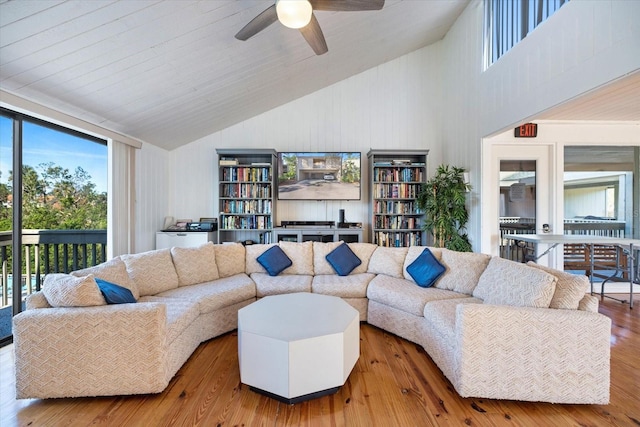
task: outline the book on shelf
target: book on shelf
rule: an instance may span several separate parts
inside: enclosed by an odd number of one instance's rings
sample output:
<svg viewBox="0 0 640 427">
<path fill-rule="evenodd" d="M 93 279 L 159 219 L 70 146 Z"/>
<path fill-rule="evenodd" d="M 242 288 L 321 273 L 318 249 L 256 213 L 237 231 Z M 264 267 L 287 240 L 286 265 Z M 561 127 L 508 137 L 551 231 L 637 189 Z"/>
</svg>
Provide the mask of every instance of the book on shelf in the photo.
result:
<svg viewBox="0 0 640 427">
<path fill-rule="evenodd" d="M 267 162 L 252 162 L 251 165 L 254 166 L 271 166 L 271 163 Z"/>
<path fill-rule="evenodd" d="M 223 166 L 227 166 L 238 165 L 238 159 L 234 158 L 221 157 L 219 160 L 219 165 Z"/>
</svg>

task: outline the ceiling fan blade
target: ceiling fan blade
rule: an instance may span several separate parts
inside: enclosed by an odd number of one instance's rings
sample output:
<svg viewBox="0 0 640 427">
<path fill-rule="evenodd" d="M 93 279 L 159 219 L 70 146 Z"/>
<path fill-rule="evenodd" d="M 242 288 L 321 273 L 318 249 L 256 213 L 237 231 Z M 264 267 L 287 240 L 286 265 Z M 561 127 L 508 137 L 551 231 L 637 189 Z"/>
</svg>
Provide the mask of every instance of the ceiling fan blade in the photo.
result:
<svg viewBox="0 0 640 427">
<path fill-rule="evenodd" d="M 328 11 L 356 11 L 375 10 L 379 10 L 383 8 L 385 0 L 310 0 L 313 10 Z"/>
<path fill-rule="evenodd" d="M 317 55 L 321 55 L 327 52 L 328 48 L 323 34 L 318 22 L 313 12 L 311 16 L 311 21 L 304 27 L 299 29 L 305 39 L 312 48 Z"/>
<path fill-rule="evenodd" d="M 253 19 L 235 35 L 235 38 L 245 41 L 246 40 L 263 30 L 272 24 L 277 21 L 276 5 L 274 4 L 262 12 Z"/>
</svg>

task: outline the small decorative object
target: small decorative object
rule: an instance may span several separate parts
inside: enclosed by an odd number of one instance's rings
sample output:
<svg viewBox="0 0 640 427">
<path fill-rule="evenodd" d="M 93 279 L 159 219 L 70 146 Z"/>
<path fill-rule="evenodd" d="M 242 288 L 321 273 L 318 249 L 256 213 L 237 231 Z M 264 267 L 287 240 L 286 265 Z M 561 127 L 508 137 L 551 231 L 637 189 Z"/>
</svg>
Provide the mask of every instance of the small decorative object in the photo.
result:
<svg viewBox="0 0 640 427">
<path fill-rule="evenodd" d="M 466 208 L 466 194 L 471 187 L 465 181 L 463 168 L 441 164 L 437 169 L 436 174 L 426 182 L 418 196 L 417 201 L 418 207 L 425 212 L 426 216 L 423 228 L 432 234 L 434 240 L 433 245 L 437 247 L 442 247 L 461 252 L 471 252 L 472 248 L 467 235 L 464 231 L 468 220 L 468 212 Z"/>
</svg>

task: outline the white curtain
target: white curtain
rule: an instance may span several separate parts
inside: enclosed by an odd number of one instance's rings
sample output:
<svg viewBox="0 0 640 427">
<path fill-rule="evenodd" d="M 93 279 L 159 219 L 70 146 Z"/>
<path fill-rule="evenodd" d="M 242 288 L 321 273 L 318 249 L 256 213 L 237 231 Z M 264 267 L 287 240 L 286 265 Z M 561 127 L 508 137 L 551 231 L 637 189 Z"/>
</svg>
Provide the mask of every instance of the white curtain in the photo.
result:
<svg viewBox="0 0 640 427">
<path fill-rule="evenodd" d="M 133 253 L 135 246 L 135 154 L 136 147 L 114 140 L 109 140 L 109 174 L 108 197 L 107 260 L 122 254 Z"/>
</svg>

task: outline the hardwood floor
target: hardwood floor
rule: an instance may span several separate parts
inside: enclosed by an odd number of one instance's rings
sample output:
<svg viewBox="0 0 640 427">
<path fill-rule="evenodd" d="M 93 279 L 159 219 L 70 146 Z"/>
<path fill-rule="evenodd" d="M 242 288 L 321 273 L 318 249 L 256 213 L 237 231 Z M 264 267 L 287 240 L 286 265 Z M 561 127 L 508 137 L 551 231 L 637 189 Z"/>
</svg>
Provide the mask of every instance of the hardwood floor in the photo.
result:
<svg viewBox="0 0 640 427">
<path fill-rule="evenodd" d="M 361 325 L 361 356 L 347 382 L 336 394 L 293 405 L 284 404 L 255 393 L 240 384 L 237 355 L 237 334 L 233 332 L 202 344 L 177 374 L 163 393 L 157 395 L 41 400 L 15 400 L 13 345 L 0 349 L 0 426 L 83 426 L 94 425 L 119 426 L 404 426 L 640 426 L 640 306 L 630 311 L 628 306 L 612 300 L 601 302 L 600 312 L 613 319 L 611 343 L 611 401 L 609 405 L 568 405 L 461 398 L 424 351 L 418 346 L 367 324 Z"/>
</svg>

